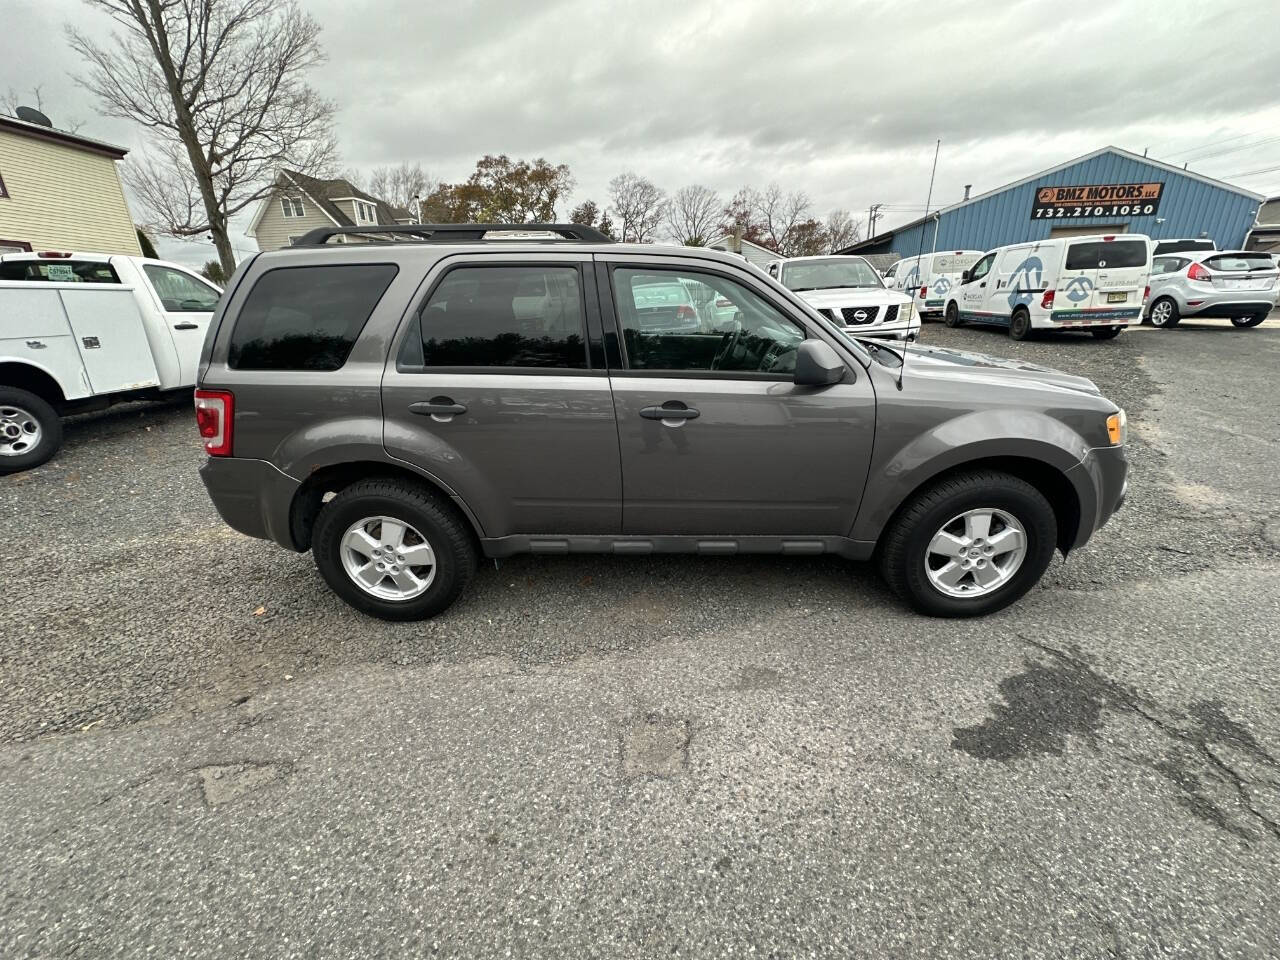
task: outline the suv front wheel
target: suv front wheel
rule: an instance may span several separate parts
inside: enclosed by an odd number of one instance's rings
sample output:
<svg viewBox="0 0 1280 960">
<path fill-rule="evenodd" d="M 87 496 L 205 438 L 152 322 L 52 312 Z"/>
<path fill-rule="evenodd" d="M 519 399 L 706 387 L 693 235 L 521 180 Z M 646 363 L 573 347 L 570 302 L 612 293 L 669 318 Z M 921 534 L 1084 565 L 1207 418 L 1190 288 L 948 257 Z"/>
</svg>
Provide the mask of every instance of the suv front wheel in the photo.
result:
<svg viewBox="0 0 1280 960">
<path fill-rule="evenodd" d="M 360 481 L 342 490 L 322 508 L 313 530 L 312 551 L 319 572 L 336 594 L 356 609 L 384 620 L 407 621 L 429 618 L 449 607 L 469 582 L 478 562 L 474 539 L 460 519 L 419 486 L 400 480 Z"/>
<path fill-rule="evenodd" d="M 976 616 L 994 612 L 1016 601 L 1038 582 L 1052 558 L 1058 534 L 1053 508 L 1039 491 L 1021 479 L 1001 472 L 980 471 L 952 476 L 923 491 L 900 512 L 885 534 L 880 553 L 881 573 L 892 589 L 920 612 L 934 616 L 955 617 Z"/>
</svg>

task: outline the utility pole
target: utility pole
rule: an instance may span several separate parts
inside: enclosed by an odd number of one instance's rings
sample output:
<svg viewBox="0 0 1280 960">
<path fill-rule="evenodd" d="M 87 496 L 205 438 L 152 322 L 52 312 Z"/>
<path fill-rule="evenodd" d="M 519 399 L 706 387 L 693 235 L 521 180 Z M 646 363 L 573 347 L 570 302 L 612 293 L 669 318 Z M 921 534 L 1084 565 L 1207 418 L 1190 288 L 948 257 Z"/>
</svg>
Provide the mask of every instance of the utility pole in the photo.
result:
<svg viewBox="0 0 1280 960">
<path fill-rule="evenodd" d="M 883 216 L 878 212 L 884 203 L 878 203 L 870 206 L 868 214 L 868 239 L 875 236 L 875 222 Z"/>
</svg>

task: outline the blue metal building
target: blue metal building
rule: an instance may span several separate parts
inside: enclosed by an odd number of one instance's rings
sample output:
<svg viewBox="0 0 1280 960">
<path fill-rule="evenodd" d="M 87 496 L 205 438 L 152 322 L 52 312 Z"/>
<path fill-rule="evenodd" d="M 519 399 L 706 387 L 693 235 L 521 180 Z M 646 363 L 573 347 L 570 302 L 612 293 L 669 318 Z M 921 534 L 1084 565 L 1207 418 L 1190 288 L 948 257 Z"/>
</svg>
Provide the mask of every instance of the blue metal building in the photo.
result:
<svg viewBox="0 0 1280 960">
<path fill-rule="evenodd" d="M 844 249 L 840 253 L 916 255 L 919 251 L 972 249 L 985 251 L 998 246 L 1061 235 L 1089 233 L 1143 233 L 1155 239 L 1211 237 L 1221 249 L 1242 247 L 1265 197 L 1244 189 L 1113 147 L 1107 147 L 1008 185 L 939 210 Z"/>
</svg>

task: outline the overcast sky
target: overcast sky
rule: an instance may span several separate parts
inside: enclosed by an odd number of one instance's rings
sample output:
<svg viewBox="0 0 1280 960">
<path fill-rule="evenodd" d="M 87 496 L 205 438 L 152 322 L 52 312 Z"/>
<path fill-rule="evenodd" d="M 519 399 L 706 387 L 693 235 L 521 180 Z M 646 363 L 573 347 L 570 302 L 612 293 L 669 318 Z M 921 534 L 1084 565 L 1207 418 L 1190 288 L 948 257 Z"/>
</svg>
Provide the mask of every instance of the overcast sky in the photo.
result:
<svg viewBox="0 0 1280 960">
<path fill-rule="evenodd" d="M 502 153 L 568 164 L 577 182 L 573 199 L 605 200 L 606 184 L 616 173 L 631 169 L 670 191 L 697 181 L 728 195 L 741 185 L 762 186 L 773 180 L 812 195 L 818 215 L 842 206 L 864 220 L 870 203 L 886 204 L 882 230 L 920 215 L 925 202 L 935 139 L 942 139 L 934 206 L 956 201 L 970 182 L 976 194 L 1112 143 L 1268 194 L 1280 194 L 1280 21 L 1272 2 L 1228 5 L 1170 0 L 1075 4 L 1067 2 L 807 3 L 760 0 L 651 2 L 306 0 L 302 5 L 321 22 L 329 63 L 313 75 L 314 86 L 337 103 L 342 165 L 362 168 L 414 160 L 445 181 L 465 178 L 481 154 Z M 82 121 L 81 133 L 136 148 L 145 144 L 145 131 L 102 116 L 69 78 L 79 67 L 62 34 L 65 22 L 90 27 L 105 20 L 76 0 L 2 0 L 5 16 L 0 42 L 0 91 L 43 85 L 45 109 L 55 123 Z M 206 260 L 207 250 L 166 244 L 166 255 L 192 262 Z M 250 238 L 234 237 L 241 253 L 255 249 Z"/>
</svg>

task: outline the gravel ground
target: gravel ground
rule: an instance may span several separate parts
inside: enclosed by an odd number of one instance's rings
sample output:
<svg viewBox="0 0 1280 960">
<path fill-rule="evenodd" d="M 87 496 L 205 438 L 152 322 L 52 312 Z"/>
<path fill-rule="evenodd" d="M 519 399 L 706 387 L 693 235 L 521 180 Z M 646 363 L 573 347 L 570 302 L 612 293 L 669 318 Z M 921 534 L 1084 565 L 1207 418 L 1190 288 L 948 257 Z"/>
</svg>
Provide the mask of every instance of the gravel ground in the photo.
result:
<svg viewBox="0 0 1280 960">
<path fill-rule="evenodd" d="M 1125 511 L 1015 608 L 981 622 L 947 623 L 910 616 L 866 567 L 830 558 L 519 558 L 484 568 L 461 603 L 432 623 L 394 626 L 359 617 L 327 593 L 309 559 L 227 531 L 216 518 L 195 472 L 200 456 L 188 406 L 122 408 L 69 421 L 65 451 L 45 468 L 0 480 L 0 547 L 10 611 L 0 629 L 0 806 L 10 853 L 0 915 L 0 955 L 375 956 L 394 954 L 617 956 L 825 953 L 1064 956 L 1269 956 L 1280 938 L 1280 691 L 1273 666 L 1280 613 L 1280 495 L 1274 481 L 1280 418 L 1273 400 L 1280 332 L 1274 320 L 1253 332 L 1208 325 L 1128 332 L 1110 344 L 1072 336 L 1017 344 L 995 330 L 925 328 L 928 342 L 1030 359 L 1091 377 L 1130 412 L 1133 473 Z"/>
</svg>

